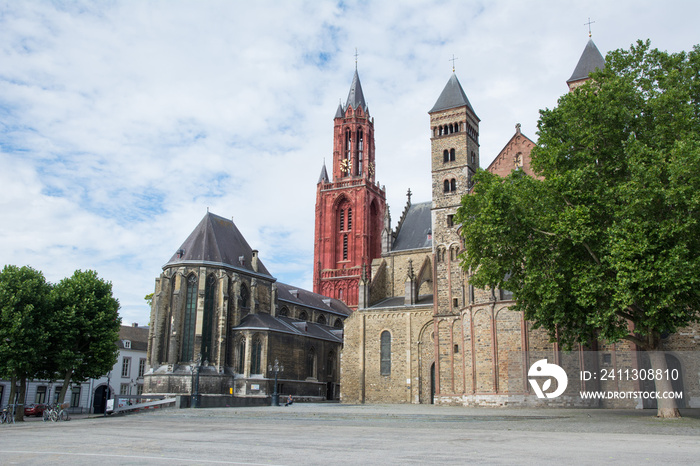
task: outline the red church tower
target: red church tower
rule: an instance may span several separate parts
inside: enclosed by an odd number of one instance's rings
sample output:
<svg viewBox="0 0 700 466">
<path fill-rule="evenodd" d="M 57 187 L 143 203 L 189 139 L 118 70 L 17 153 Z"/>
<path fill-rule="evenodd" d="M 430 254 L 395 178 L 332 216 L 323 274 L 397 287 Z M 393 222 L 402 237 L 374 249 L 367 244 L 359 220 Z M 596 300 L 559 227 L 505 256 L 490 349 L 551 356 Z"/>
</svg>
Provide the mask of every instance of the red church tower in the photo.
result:
<svg viewBox="0 0 700 466">
<path fill-rule="evenodd" d="M 358 74 L 356 69 L 345 107 L 339 103 L 334 120 L 333 179 L 329 180 L 325 161 L 317 185 L 317 196 L 315 216 L 314 275 L 314 292 L 330 297 L 340 299 L 353 309 L 357 309 L 359 284 L 363 272 L 369 274 L 372 260 L 381 256 L 381 234 L 386 207 L 385 191 L 375 183 L 375 160 L 374 125 L 364 98 Z"/>
</svg>

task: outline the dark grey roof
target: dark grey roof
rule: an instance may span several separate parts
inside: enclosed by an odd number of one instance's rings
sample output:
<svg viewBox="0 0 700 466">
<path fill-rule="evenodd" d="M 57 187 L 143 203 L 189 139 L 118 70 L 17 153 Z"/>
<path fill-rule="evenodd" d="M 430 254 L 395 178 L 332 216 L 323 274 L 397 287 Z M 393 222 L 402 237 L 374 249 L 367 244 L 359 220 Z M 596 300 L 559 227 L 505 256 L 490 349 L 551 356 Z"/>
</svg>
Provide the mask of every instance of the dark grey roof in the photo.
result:
<svg viewBox="0 0 700 466">
<path fill-rule="evenodd" d="M 287 333 L 335 342 L 342 343 L 342 330 L 333 328 L 328 326 L 312 322 L 301 321 L 282 316 L 274 317 L 272 315 L 264 313 L 259 313 L 255 314 L 250 314 L 244 317 L 239 325 L 233 328 L 236 330 L 266 330 L 278 332 Z"/>
<path fill-rule="evenodd" d="M 149 330 L 149 327 L 121 326 L 119 333 L 119 339 L 117 343 L 118 348 L 123 349 L 129 349 L 141 351 L 147 351 Z M 130 348 L 124 348 L 124 340 L 127 340 L 131 342 Z"/>
<path fill-rule="evenodd" d="M 282 283 L 277 283 L 278 295 L 278 300 L 287 302 L 332 313 L 346 316 L 351 314 L 352 310 L 341 301 L 333 298 L 329 298 L 322 295 L 318 294 Z"/>
<path fill-rule="evenodd" d="M 359 77 L 357 70 L 355 72 L 345 107 L 347 109 L 349 105 L 356 109 L 361 106 L 366 112 L 368 106 L 366 105 Z"/>
<path fill-rule="evenodd" d="M 337 118 L 343 118 L 344 114 L 343 108 L 341 104 L 339 103 L 334 119 Z"/>
<path fill-rule="evenodd" d="M 590 38 L 587 44 L 572 75 L 567 82 L 568 83 L 588 78 L 589 74 L 598 69 L 603 69 L 605 65 L 605 60 L 592 40 Z"/>
<path fill-rule="evenodd" d="M 395 297 L 391 297 L 374 304 L 369 307 L 373 309 L 382 308 L 387 308 L 406 307 L 405 300 L 405 296 L 399 296 Z M 419 296 L 418 301 L 412 306 L 425 306 L 433 304 L 433 295 L 432 294 L 428 295 L 423 295 Z"/>
<path fill-rule="evenodd" d="M 476 117 L 476 115 L 459 81 L 454 73 L 453 73 L 434 106 L 428 113 L 431 113 L 443 110 L 465 106 L 467 106 Z"/>
<path fill-rule="evenodd" d="M 392 251 L 426 248 L 432 247 L 431 230 L 431 201 L 422 203 L 412 204 L 409 208 L 398 232 L 392 247 Z"/>
<path fill-rule="evenodd" d="M 171 258 L 166 266 L 183 263 L 192 263 L 205 262 L 225 265 L 232 268 L 254 273 L 252 265 L 252 250 L 232 220 L 208 212 L 202 220 Z M 270 276 L 270 274 L 260 260 L 258 260 L 258 274 Z"/>
<path fill-rule="evenodd" d="M 320 175 L 317 184 L 324 182 L 324 183 L 328 183 L 329 181 L 329 177 L 326 168 L 325 161 L 324 161 Z"/>
</svg>

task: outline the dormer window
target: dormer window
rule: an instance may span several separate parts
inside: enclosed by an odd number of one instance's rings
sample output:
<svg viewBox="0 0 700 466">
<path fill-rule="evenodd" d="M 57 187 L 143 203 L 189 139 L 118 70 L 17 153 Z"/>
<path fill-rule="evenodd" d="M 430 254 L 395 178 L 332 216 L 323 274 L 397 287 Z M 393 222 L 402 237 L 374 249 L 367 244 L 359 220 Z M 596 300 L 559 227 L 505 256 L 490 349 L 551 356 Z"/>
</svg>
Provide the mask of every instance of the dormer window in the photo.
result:
<svg viewBox="0 0 700 466">
<path fill-rule="evenodd" d="M 131 341 L 129 340 L 123 340 L 123 343 L 124 349 L 130 349 L 131 347 Z"/>
</svg>

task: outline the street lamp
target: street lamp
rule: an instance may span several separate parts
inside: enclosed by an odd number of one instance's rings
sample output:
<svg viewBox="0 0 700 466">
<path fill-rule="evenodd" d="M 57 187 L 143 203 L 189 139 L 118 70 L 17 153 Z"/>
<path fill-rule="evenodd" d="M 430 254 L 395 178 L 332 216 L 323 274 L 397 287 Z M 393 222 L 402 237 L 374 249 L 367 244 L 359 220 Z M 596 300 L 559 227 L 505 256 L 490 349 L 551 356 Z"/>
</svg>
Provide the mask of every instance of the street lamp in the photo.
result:
<svg viewBox="0 0 700 466">
<path fill-rule="evenodd" d="M 283 365 L 280 365 L 276 357 L 274 365 L 268 365 L 268 372 L 274 372 L 274 378 L 275 376 L 274 385 L 274 391 L 272 395 L 271 406 L 279 406 L 279 395 L 277 389 L 277 382 L 278 372 L 283 372 L 284 368 Z"/>
<path fill-rule="evenodd" d="M 192 403 L 191 408 L 199 408 L 199 380 L 201 365 L 201 353 L 199 353 L 196 359 L 192 364 L 192 370 L 194 378 L 193 388 Z"/>
</svg>

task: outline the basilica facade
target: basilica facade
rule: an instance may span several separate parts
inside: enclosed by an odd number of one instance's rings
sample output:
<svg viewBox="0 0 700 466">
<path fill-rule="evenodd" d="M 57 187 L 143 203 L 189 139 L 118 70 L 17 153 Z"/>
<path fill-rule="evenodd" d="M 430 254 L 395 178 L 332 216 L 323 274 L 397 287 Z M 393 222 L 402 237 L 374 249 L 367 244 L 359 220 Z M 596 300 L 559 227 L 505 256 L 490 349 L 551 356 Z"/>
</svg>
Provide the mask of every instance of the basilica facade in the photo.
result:
<svg viewBox="0 0 700 466">
<path fill-rule="evenodd" d="M 563 367 L 571 374 L 610 372 L 623 368 L 649 368 L 648 357 L 629 342 L 593 342 L 569 352 L 561 351 L 557 342 L 511 309 L 514 304 L 512 293 L 504 289 L 479 289 L 470 284 L 470 274 L 461 267 L 459 256 L 463 245 L 458 226 L 453 220 L 463 196 L 468 195 L 472 187 L 472 178 L 479 166 L 479 119 L 457 77 L 453 73 L 429 113 L 430 121 L 432 200 L 413 204 L 409 190 L 406 206 L 393 230 L 387 208 L 381 229 L 367 234 L 382 237 L 381 255 L 363 256 L 357 296 L 357 309 L 346 321 L 341 370 L 341 401 L 350 403 L 428 403 L 470 406 L 560 406 L 649 407 L 641 399 L 583 400 L 579 392 L 592 390 L 641 391 L 654 389 L 640 381 L 594 379 L 571 381 L 561 395 L 545 402 L 537 396 L 528 378 L 528 369 L 543 359 Z M 682 361 L 685 350 L 697 350 L 700 328 L 693 326 L 665 339 L 664 348 L 677 353 L 667 355 L 668 366 L 678 368 L 679 377 L 673 388 L 686 392 L 687 397 L 679 406 L 700 406 L 700 385 L 696 376 L 697 361 Z M 521 132 L 519 123 L 513 135 L 486 170 L 502 177 L 518 169 L 531 175 L 530 153 L 535 143 Z M 568 83 L 570 91 L 588 80 L 591 72 L 606 65 L 594 42 L 590 39 Z M 343 162 L 343 152 L 334 152 L 334 166 Z M 346 188 L 339 184 L 333 193 L 340 198 Z M 321 268 L 316 271 L 319 280 L 329 271 Z M 344 176 L 343 180 L 350 183 L 357 178 Z M 357 230 L 355 236 L 366 234 Z M 317 231 L 316 241 L 322 240 Z"/>
</svg>

